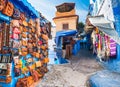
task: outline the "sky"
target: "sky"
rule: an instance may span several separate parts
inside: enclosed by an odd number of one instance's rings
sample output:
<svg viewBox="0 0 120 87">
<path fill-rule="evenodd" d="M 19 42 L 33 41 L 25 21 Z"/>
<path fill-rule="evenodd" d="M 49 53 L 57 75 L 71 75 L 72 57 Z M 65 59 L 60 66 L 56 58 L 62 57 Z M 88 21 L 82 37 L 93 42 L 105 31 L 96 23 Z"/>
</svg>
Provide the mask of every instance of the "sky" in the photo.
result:
<svg viewBox="0 0 120 87">
<path fill-rule="evenodd" d="M 41 14 L 42 13 L 43 16 L 51 22 L 52 22 L 52 25 L 55 25 L 52 19 L 55 17 L 56 7 L 55 6 L 59 5 L 66 2 L 70 2 L 75 3 L 76 14 L 79 15 L 79 23 L 80 21 L 85 22 L 86 16 L 88 12 L 89 2 L 89 0 L 27 0 L 30 4 L 31 2 L 31 4 L 38 12 L 39 10 Z"/>
</svg>

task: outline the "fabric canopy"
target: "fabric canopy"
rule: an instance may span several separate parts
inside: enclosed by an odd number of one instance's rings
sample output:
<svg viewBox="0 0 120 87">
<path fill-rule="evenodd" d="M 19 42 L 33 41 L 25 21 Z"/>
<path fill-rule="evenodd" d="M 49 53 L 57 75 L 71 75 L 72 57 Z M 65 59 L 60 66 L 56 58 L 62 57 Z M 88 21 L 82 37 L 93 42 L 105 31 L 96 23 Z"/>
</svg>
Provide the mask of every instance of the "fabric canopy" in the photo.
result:
<svg viewBox="0 0 120 87">
<path fill-rule="evenodd" d="M 102 16 L 96 16 L 94 17 L 90 17 L 89 20 L 92 25 L 98 27 L 98 29 L 106 34 L 110 37 L 117 43 L 120 45 L 120 38 L 118 34 L 114 28 L 112 26 L 111 22 L 107 20 Z"/>
<path fill-rule="evenodd" d="M 69 36 L 74 35 L 78 32 L 75 30 L 63 30 L 65 31 L 61 31 L 56 33 L 56 37 L 55 41 L 58 47 L 59 42 L 60 44 L 61 38 L 61 37 L 65 36 Z"/>
</svg>

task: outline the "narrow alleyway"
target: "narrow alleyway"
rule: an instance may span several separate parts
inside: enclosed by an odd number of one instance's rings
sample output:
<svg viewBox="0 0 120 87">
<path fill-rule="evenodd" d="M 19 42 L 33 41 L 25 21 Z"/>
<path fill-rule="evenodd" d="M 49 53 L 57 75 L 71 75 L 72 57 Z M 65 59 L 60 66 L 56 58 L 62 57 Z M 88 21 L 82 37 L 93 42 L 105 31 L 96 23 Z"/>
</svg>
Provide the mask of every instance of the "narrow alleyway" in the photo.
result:
<svg viewBox="0 0 120 87">
<path fill-rule="evenodd" d="M 52 65 L 48 66 L 50 70 L 49 71 L 45 76 L 42 81 L 40 81 L 39 85 L 36 87 L 87 87 L 86 84 L 86 82 L 89 76 L 93 74 L 97 71 L 101 70 L 102 69 L 96 60 L 93 56 L 91 52 L 85 49 L 81 49 L 79 53 L 75 56 L 72 56 L 70 59 L 70 63 L 61 65 Z"/>
</svg>

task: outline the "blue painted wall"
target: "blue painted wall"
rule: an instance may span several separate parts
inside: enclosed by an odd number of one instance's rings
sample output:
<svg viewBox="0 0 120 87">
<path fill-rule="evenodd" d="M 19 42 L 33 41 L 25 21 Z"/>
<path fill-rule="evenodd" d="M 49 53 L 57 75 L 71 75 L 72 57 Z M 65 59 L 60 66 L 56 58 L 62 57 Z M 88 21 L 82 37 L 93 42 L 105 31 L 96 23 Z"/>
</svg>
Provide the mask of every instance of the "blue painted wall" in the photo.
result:
<svg viewBox="0 0 120 87">
<path fill-rule="evenodd" d="M 115 28 L 119 35 L 120 37 L 120 0 L 112 0 L 113 13 L 114 15 L 115 23 L 114 21 Z M 120 60 L 120 45 L 117 45 L 117 60 Z"/>
</svg>

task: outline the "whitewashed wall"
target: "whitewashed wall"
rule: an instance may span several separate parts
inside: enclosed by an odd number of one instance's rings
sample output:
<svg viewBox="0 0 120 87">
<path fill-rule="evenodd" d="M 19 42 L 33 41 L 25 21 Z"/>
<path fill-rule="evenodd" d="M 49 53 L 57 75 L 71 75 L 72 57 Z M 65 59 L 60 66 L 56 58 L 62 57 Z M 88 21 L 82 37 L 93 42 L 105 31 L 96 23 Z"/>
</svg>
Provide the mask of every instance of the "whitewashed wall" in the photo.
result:
<svg viewBox="0 0 120 87">
<path fill-rule="evenodd" d="M 105 18 L 111 21 L 114 21 L 114 17 L 111 3 L 111 0 L 104 0 L 104 2 L 102 6 L 100 7 L 102 7 L 98 14 L 96 15 L 99 15 L 104 14 Z"/>
<path fill-rule="evenodd" d="M 114 17 L 112 7 L 111 0 L 97 0 L 92 4 L 94 4 L 93 11 L 93 16 L 102 15 L 104 15 L 105 19 L 109 20 L 110 22 L 111 20 L 111 23 L 114 21 Z M 112 26 L 113 27 L 114 27 L 113 24 L 111 24 Z"/>
</svg>

